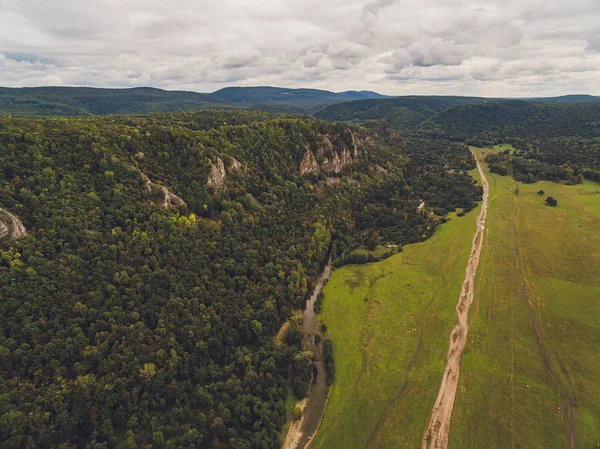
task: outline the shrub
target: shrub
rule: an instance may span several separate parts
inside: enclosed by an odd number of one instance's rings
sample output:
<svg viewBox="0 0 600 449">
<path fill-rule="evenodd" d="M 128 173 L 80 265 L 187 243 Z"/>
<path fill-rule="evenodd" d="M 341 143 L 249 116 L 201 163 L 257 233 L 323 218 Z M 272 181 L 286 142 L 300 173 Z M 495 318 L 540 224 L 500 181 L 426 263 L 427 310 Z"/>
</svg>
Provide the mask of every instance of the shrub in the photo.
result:
<svg viewBox="0 0 600 449">
<path fill-rule="evenodd" d="M 335 369 L 333 355 L 333 342 L 329 339 L 325 339 L 323 347 L 324 361 L 326 370 L 326 374 L 327 384 L 330 385 L 332 384 L 335 378 Z"/>
<path fill-rule="evenodd" d="M 303 410 L 299 407 L 295 407 L 292 412 L 292 416 L 291 417 L 293 421 L 298 421 L 302 418 Z"/>
<path fill-rule="evenodd" d="M 307 396 L 313 374 L 314 364 L 314 356 L 311 352 L 307 351 L 298 354 L 294 357 L 292 367 L 293 374 L 292 383 L 292 389 L 294 394 L 298 399 L 302 399 Z"/>
</svg>

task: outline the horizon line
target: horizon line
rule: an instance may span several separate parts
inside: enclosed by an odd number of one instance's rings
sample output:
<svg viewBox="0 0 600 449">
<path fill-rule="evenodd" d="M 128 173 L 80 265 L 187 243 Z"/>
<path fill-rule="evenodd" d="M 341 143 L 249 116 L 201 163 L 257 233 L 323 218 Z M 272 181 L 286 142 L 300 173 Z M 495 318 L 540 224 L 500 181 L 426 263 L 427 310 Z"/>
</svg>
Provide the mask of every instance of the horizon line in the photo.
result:
<svg viewBox="0 0 600 449">
<path fill-rule="evenodd" d="M 350 92 L 371 92 L 388 98 L 411 97 L 469 97 L 487 99 L 531 99 L 554 98 L 573 96 L 587 96 L 600 99 L 600 95 L 585 93 L 573 93 L 533 96 L 486 96 L 463 94 L 456 95 L 448 94 L 407 94 L 395 95 L 385 94 L 369 89 L 350 89 L 342 91 L 336 91 L 322 88 L 304 87 L 286 87 L 270 85 L 256 85 L 248 86 L 228 85 L 211 92 L 203 92 L 194 90 L 176 89 L 169 89 L 147 85 L 110 87 L 98 86 L 72 85 L 53 85 L 31 86 L 22 86 L 16 87 L 0 85 L 0 89 L 33 89 L 56 88 L 70 88 L 74 89 L 78 88 L 104 90 L 119 90 L 150 89 L 159 90 L 165 92 L 181 92 L 194 93 L 202 95 L 210 95 L 225 89 L 232 88 L 246 89 L 257 88 L 268 88 L 290 90 L 312 90 L 340 94 Z M 359 99 L 353 101 L 359 101 Z"/>
</svg>

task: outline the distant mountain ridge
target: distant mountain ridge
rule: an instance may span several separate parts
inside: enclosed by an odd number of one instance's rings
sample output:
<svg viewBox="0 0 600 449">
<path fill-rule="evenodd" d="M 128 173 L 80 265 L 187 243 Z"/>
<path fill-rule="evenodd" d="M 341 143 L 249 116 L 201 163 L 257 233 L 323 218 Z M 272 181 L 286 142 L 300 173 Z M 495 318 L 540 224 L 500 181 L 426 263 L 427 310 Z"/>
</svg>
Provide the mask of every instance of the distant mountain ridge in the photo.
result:
<svg viewBox="0 0 600 449">
<path fill-rule="evenodd" d="M 452 96 L 411 96 L 391 97 L 367 90 L 337 92 L 315 89 L 293 89 L 267 86 L 245 87 L 227 87 L 212 93 L 202 93 L 186 91 L 169 91 L 148 87 L 124 88 L 115 89 L 104 88 L 48 86 L 25 88 L 0 88 L 0 114 L 57 116 L 138 114 L 159 113 L 214 109 L 242 109 L 299 114 L 310 114 L 329 121 L 351 121 L 384 120 L 396 128 L 414 128 L 435 115 L 455 106 L 492 102 L 502 100 L 495 98 Z M 559 97 L 506 100 L 549 104 L 596 103 L 600 98 L 589 95 L 568 95 Z"/>
<path fill-rule="evenodd" d="M 383 95 L 369 91 L 348 91 L 337 93 L 325 90 L 311 89 L 293 89 L 264 86 L 257 87 L 227 87 L 207 95 L 211 98 L 234 103 L 262 105 L 273 104 L 292 104 L 306 107 L 310 109 L 322 106 L 326 104 L 352 100 L 376 98 L 388 98 Z"/>
<path fill-rule="evenodd" d="M 596 101 L 600 100 L 600 96 L 595 96 L 587 94 L 569 94 L 571 95 L 566 95 L 554 97 L 549 97 L 529 98 L 523 99 L 528 101 L 551 102 L 583 102 Z"/>
<path fill-rule="evenodd" d="M 0 88 L 0 114 L 37 115 L 62 115 L 66 116 L 79 115 L 141 114 L 156 112 L 177 112 L 204 109 L 237 109 L 242 108 L 264 110 L 276 112 L 310 113 L 328 104 L 367 98 L 386 98 L 382 95 L 368 91 L 348 91 L 339 93 L 314 89 L 290 89 L 271 87 L 228 87 L 210 94 L 184 91 L 170 91 L 154 88 L 145 87 L 114 89 L 79 87 L 50 87 L 14 88 Z"/>
<path fill-rule="evenodd" d="M 62 115 L 66 116 L 81 115 L 93 115 L 126 114 L 160 112 L 176 112 L 197 109 L 220 109 L 228 106 L 206 94 L 182 91 L 166 91 L 159 89 L 145 87 L 122 89 L 112 89 L 77 87 L 35 87 L 33 88 L 0 88 L 0 113 L 4 113 L 24 115 Z"/>
</svg>

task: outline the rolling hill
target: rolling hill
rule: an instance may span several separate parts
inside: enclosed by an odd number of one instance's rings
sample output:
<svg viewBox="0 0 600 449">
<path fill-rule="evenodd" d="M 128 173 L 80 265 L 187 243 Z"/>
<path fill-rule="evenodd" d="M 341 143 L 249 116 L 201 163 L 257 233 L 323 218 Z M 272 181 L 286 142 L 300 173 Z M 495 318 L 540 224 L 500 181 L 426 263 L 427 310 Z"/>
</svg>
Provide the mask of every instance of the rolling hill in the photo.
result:
<svg viewBox="0 0 600 449">
<path fill-rule="evenodd" d="M 572 103 L 566 102 L 552 102 L 548 103 L 517 100 L 502 100 L 456 106 L 438 113 L 420 125 L 420 129 L 424 131 L 433 132 L 450 137 L 463 138 L 476 136 L 484 134 L 497 137 L 516 136 L 542 136 L 549 137 L 578 135 L 591 137 L 600 135 L 600 101 Z"/>
<path fill-rule="evenodd" d="M 88 115 L 131 114 L 143 114 L 157 112 L 178 112 L 192 110 L 219 109 L 237 109 L 241 108 L 262 110 L 274 112 L 309 113 L 328 104 L 364 98 L 384 98 L 377 93 L 366 91 L 351 91 L 339 93 L 312 89 L 288 89 L 269 87 L 227 88 L 208 94 L 184 91 L 170 91 L 145 87 L 122 89 L 112 89 L 77 87 L 37 87 L 33 88 L 0 88 L 0 114 L 62 116 Z"/>
<path fill-rule="evenodd" d="M 441 96 L 409 96 L 381 99 L 365 99 L 329 105 L 316 112 L 317 117 L 331 121 L 349 121 L 384 120 L 394 127 L 400 129 L 415 127 L 423 121 L 432 116 L 453 106 L 483 102 L 486 99 L 475 97 Z"/>
<path fill-rule="evenodd" d="M 362 99 L 387 98 L 377 93 L 369 91 L 349 91 L 338 93 L 324 90 L 310 89 L 290 89 L 265 86 L 258 87 L 228 87 L 208 95 L 213 99 L 237 104 L 283 106 L 313 110 L 329 104 Z"/>
<path fill-rule="evenodd" d="M 193 92 L 175 91 L 167 91 L 152 88 L 112 89 L 89 88 L 83 87 L 37 87 L 35 88 L 0 88 L 0 113 L 23 115 L 61 115 L 65 116 L 82 115 L 96 115 L 164 112 L 176 112 L 197 109 L 235 107 L 226 105 L 222 100 L 214 99 L 208 95 Z"/>
<path fill-rule="evenodd" d="M 546 97 L 526 99 L 530 101 L 551 102 L 583 102 L 596 101 L 600 100 L 600 97 L 591 95 L 583 94 L 575 94 L 571 95 L 566 95 L 554 97 Z"/>
</svg>

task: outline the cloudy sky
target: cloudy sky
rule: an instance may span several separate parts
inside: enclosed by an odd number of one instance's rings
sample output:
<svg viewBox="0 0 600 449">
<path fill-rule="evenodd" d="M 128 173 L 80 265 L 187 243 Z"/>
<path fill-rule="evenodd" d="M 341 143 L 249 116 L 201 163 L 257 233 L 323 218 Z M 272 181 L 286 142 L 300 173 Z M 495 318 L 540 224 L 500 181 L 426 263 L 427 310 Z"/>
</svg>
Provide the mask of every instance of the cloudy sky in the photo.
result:
<svg viewBox="0 0 600 449">
<path fill-rule="evenodd" d="M 146 86 L 207 92 L 227 86 L 266 85 L 321 88 L 335 91 L 368 89 L 391 95 L 416 94 L 463 94 L 489 96 L 527 96 L 587 93 L 600 95 L 600 0 L 159 0 L 0 0 L 0 86 L 76 85 L 110 87 Z"/>
</svg>

